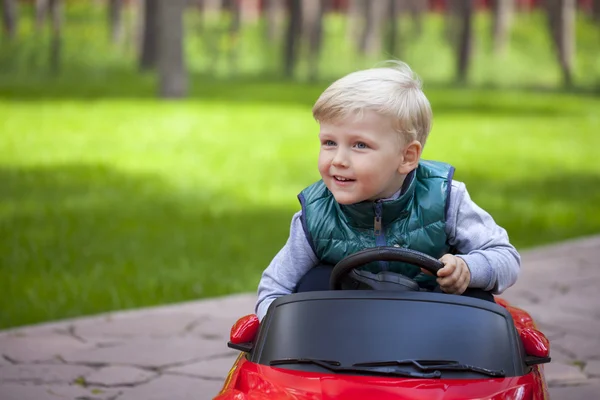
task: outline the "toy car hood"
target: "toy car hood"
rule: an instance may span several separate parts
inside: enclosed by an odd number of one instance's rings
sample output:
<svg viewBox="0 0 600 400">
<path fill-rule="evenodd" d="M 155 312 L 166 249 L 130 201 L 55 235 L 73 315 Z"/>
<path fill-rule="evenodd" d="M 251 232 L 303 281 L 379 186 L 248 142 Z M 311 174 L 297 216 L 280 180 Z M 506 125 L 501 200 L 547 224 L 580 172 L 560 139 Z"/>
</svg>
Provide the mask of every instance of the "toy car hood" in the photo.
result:
<svg viewBox="0 0 600 400">
<path fill-rule="evenodd" d="M 415 400 L 433 400 L 437 399 L 454 400 L 523 400 L 534 399 L 534 387 L 545 384 L 539 373 L 535 373 L 518 377 L 470 380 L 464 379 L 456 380 L 409 378 L 405 379 L 371 376 L 358 376 L 296 371 L 254 364 L 241 357 L 227 379 L 234 389 L 217 396 L 214 400 L 319 400 L 338 399 L 357 400 L 361 399 L 396 400 L 406 399 Z"/>
</svg>

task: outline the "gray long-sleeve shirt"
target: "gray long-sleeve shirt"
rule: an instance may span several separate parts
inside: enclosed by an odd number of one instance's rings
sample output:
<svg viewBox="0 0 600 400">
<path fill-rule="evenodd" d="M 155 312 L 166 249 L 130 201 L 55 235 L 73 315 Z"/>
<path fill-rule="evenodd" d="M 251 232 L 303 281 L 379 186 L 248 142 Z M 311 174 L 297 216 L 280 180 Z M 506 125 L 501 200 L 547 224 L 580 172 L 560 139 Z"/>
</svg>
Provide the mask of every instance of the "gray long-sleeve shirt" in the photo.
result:
<svg viewBox="0 0 600 400">
<path fill-rule="evenodd" d="M 448 238 L 448 244 L 456 249 L 457 253 L 468 265 L 471 275 L 469 287 L 482 289 L 498 295 L 515 283 L 520 269 L 520 257 L 517 251 L 510 243 L 506 231 L 495 223 L 492 217 L 471 200 L 464 183 L 452 180 L 446 224 L 446 234 Z M 302 276 L 320 262 L 311 247 L 302 227 L 300 211 L 293 216 L 288 241 L 263 272 L 258 288 L 258 298 L 255 311 L 260 320 L 264 317 L 270 304 L 278 297 L 292 293 Z M 399 196 L 399 192 L 387 200 L 393 200 Z"/>
</svg>

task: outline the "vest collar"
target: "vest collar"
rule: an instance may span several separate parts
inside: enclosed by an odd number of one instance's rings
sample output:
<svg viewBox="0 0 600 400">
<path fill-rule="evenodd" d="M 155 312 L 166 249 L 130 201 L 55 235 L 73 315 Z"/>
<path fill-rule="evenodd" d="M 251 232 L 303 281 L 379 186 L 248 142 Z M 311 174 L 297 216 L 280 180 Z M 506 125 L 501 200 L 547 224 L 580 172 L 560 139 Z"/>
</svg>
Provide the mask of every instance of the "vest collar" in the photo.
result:
<svg viewBox="0 0 600 400">
<path fill-rule="evenodd" d="M 409 214 L 408 209 L 408 204 L 412 201 L 416 186 L 415 169 L 406 176 L 401 190 L 388 199 L 381 199 L 374 201 L 365 201 L 358 203 L 347 205 L 342 205 L 334 201 L 335 206 L 339 209 L 340 213 L 349 225 L 364 229 L 368 228 L 372 229 L 374 225 L 374 220 L 377 215 L 381 216 L 383 225 L 388 224 L 398 219 L 403 219 Z"/>
</svg>

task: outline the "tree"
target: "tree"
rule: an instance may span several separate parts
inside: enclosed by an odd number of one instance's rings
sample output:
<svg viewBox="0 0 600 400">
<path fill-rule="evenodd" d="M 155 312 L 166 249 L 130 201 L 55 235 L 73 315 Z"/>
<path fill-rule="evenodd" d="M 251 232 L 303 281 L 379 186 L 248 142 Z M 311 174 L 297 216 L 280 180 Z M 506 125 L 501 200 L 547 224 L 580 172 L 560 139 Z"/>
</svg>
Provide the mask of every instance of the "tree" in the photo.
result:
<svg viewBox="0 0 600 400">
<path fill-rule="evenodd" d="M 17 26 L 17 4 L 16 0 L 3 0 L 2 7 L 3 18 L 4 30 L 7 36 L 11 39 L 15 37 Z"/>
<path fill-rule="evenodd" d="M 187 71 L 185 67 L 184 50 L 183 13 L 187 0 L 173 0 L 165 1 L 159 0 L 158 7 L 158 25 L 157 56 L 159 79 L 159 95 L 164 98 L 178 98 L 183 97 L 187 94 L 188 86 L 188 80 Z"/>
<path fill-rule="evenodd" d="M 592 0 L 592 16 L 595 22 L 600 23 L 600 0 Z"/>
<path fill-rule="evenodd" d="M 348 0 L 347 6 L 346 25 L 346 38 L 349 42 L 354 43 L 358 43 L 360 39 L 360 32 L 362 31 L 364 23 L 363 16 L 366 11 L 367 4 L 365 0 Z"/>
<path fill-rule="evenodd" d="M 58 73 L 60 69 L 60 64 L 62 49 L 62 37 L 63 11 L 64 3 L 63 5 L 63 0 L 49 0 L 49 8 L 51 16 L 51 35 L 50 58 L 50 68 L 53 73 Z"/>
<path fill-rule="evenodd" d="M 304 0 L 302 3 L 302 25 L 301 30 L 308 43 L 309 80 L 316 80 L 318 73 L 318 64 L 323 35 L 323 18 L 325 13 L 329 7 L 329 0 Z"/>
<path fill-rule="evenodd" d="M 365 54 L 375 55 L 381 51 L 382 39 L 382 29 L 384 17 L 388 7 L 385 1 L 367 1 L 367 4 L 365 17 L 365 24 L 360 43 L 360 51 Z"/>
<path fill-rule="evenodd" d="M 502 54 L 506 47 L 508 33 L 514 8 L 514 0 L 492 0 L 492 12 L 493 16 L 492 31 L 494 53 L 498 54 Z"/>
<path fill-rule="evenodd" d="M 396 55 L 397 47 L 398 27 L 397 23 L 400 5 L 398 0 L 388 0 L 388 29 L 387 48 L 387 52 L 392 56 Z"/>
<path fill-rule="evenodd" d="M 472 23 L 473 25 L 474 4 L 474 0 L 448 0 L 448 6 L 449 8 L 447 18 L 447 35 L 456 52 L 456 63 L 457 81 L 461 83 L 466 83 L 472 54 L 473 40 Z"/>
<path fill-rule="evenodd" d="M 143 0 L 143 16 L 142 43 L 139 64 L 140 70 L 150 70 L 155 68 L 157 64 L 158 31 L 160 28 L 158 10 L 160 0 Z"/>
<path fill-rule="evenodd" d="M 265 0 L 265 13 L 266 27 L 265 32 L 268 42 L 272 43 L 276 42 L 276 39 L 281 35 L 283 18 L 285 13 L 285 3 L 281 0 Z"/>
<path fill-rule="evenodd" d="M 417 36 L 421 35 L 423 31 L 423 18 L 427 10 L 427 2 L 420 0 L 397 0 L 402 3 L 407 2 L 408 10 L 411 14 L 411 18 L 414 24 L 414 31 Z"/>
<path fill-rule="evenodd" d="M 228 36 L 227 56 L 228 56 L 230 66 L 232 73 L 235 73 L 237 67 L 238 49 L 240 37 L 240 32 L 242 24 L 244 10 L 243 9 L 241 0 L 232 0 L 228 3 L 230 18 L 230 22 Z"/>
<path fill-rule="evenodd" d="M 301 0 L 287 0 L 288 10 L 288 18 L 284 48 L 284 75 L 289 78 L 293 77 L 298 54 L 302 20 L 302 14 Z"/>
<path fill-rule="evenodd" d="M 48 13 L 49 4 L 49 0 L 35 0 L 35 29 L 37 32 L 41 31 L 46 20 Z"/>
<path fill-rule="evenodd" d="M 108 19 L 110 30 L 110 38 L 113 43 L 118 43 L 122 40 L 123 36 L 123 20 L 122 16 L 123 0 L 109 0 L 108 7 Z"/>
<path fill-rule="evenodd" d="M 572 86 L 573 57 L 575 45 L 574 27 L 575 23 L 575 9 L 576 7 L 575 0 L 546 0 L 546 9 L 548 18 L 549 28 L 555 46 L 558 59 L 563 77 L 563 81 L 566 86 Z"/>
</svg>

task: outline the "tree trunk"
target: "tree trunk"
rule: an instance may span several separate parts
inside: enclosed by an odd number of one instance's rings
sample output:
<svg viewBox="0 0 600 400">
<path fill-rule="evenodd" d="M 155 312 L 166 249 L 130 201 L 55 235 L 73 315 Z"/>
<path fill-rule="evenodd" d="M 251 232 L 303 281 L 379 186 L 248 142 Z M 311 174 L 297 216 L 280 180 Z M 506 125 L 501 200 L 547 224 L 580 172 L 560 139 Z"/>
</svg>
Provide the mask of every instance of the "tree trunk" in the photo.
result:
<svg viewBox="0 0 600 400">
<path fill-rule="evenodd" d="M 421 36 L 423 32 L 423 20 L 424 16 L 427 11 L 428 6 L 426 1 L 418 0 L 409 0 L 409 5 L 408 3 L 410 13 L 414 24 L 414 32 L 417 37 Z"/>
<path fill-rule="evenodd" d="M 275 43 L 280 36 L 282 31 L 282 26 L 283 20 L 285 13 L 285 3 L 281 0 L 265 0 L 265 14 L 266 36 L 268 43 Z"/>
<path fill-rule="evenodd" d="M 493 21 L 492 25 L 493 47 L 494 53 L 498 55 L 504 53 L 505 50 L 514 7 L 514 0 L 493 0 L 492 5 Z"/>
<path fill-rule="evenodd" d="M 230 34 L 235 35 L 239 34 L 239 32 L 241 25 L 242 15 L 242 11 L 241 0 L 231 0 L 229 4 L 229 10 L 231 17 L 229 31 Z"/>
<path fill-rule="evenodd" d="M 447 0 L 446 7 L 446 11 L 444 15 L 444 36 L 453 49 L 457 47 L 459 42 L 460 21 L 461 17 L 462 5 L 462 0 Z"/>
<path fill-rule="evenodd" d="M 573 57 L 575 45 L 575 36 L 574 34 L 576 5 L 574 0 L 546 0 L 546 4 L 550 31 L 555 44 L 558 59 L 561 69 L 563 77 L 563 81 L 566 86 L 572 86 Z"/>
<path fill-rule="evenodd" d="M 240 17 L 243 23 L 255 23 L 258 19 L 260 15 L 260 4 L 259 0 L 234 0 L 237 2 L 240 9 Z"/>
<path fill-rule="evenodd" d="M 323 21 L 324 15 L 328 9 L 330 0 L 302 0 L 302 25 L 301 30 L 302 34 L 306 39 L 308 43 L 308 53 L 309 75 L 309 80 L 316 80 L 318 76 L 318 66 L 320 51 L 322 47 L 322 43 Z"/>
<path fill-rule="evenodd" d="M 397 22 L 399 11 L 399 5 L 398 0 L 388 0 L 388 30 L 387 51 L 391 57 L 396 56 L 397 48 L 398 26 Z"/>
<path fill-rule="evenodd" d="M 108 15 L 110 31 L 110 38 L 113 43 L 120 43 L 123 37 L 123 21 L 122 14 L 123 4 L 123 0 L 109 0 L 108 7 Z"/>
<path fill-rule="evenodd" d="M 126 44 L 127 49 L 132 49 L 135 54 L 139 54 L 142 45 L 143 25 L 142 19 L 143 13 L 143 0 L 129 0 L 128 5 L 130 12 L 125 24 L 124 25 Z"/>
<path fill-rule="evenodd" d="M 365 17 L 365 28 L 361 40 L 360 49 L 363 54 L 375 55 L 381 52 L 382 42 L 382 29 L 385 12 L 387 11 L 387 5 L 385 1 L 368 1 Z"/>
<path fill-rule="evenodd" d="M 472 54 L 473 40 L 472 24 L 474 9 L 474 4 L 473 0 L 458 0 L 460 3 L 460 27 L 459 42 L 457 48 L 457 80 L 461 83 L 466 83 Z"/>
<path fill-rule="evenodd" d="M 592 0 L 592 14 L 593 20 L 597 22 L 598 23 L 600 23 L 600 0 Z"/>
<path fill-rule="evenodd" d="M 142 50 L 140 55 L 139 66 L 141 71 L 156 69 L 157 61 L 157 52 L 159 31 L 161 27 L 158 20 L 159 4 L 162 0 L 143 0 L 143 21 Z"/>
<path fill-rule="evenodd" d="M 9 39 L 13 39 L 16 33 L 18 16 L 17 18 L 17 0 L 3 0 L 2 9 L 3 14 L 3 18 L 4 30 Z"/>
<path fill-rule="evenodd" d="M 302 13 L 301 0 L 287 0 L 288 4 L 288 23 L 284 51 L 284 73 L 287 78 L 292 78 L 294 75 L 294 71 L 297 59 L 302 20 Z"/>
<path fill-rule="evenodd" d="M 158 23 L 161 28 L 158 32 L 157 49 L 157 56 L 159 79 L 159 95 L 163 98 L 179 98 L 183 97 L 187 94 L 188 86 L 188 78 L 185 66 L 184 55 L 183 12 L 186 4 L 186 0 L 172 0 L 166 1 L 160 0 L 158 8 Z"/>
<path fill-rule="evenodd" d="M 235 73 L 237 68 L 239 38 L 240 36 L 240 31 L 243 18 L 242 0 L 232 0 L 229 5 L 229 12 L 231 16 L 229 30 L 229 45 L 227 48 L 229 63 L 232 73 Z"/>
<path fill-rule="evenodd" d="M 364 22 L 363 21 L 363 16 L 366 10 L 367 4 L 365 0 L 348 0 L 346 23 L 346 40 L 352 43 L 359 43 L 363 29 Z"/>
<path fill-rule="evenodd" d="M 49 0 L 35 0 L 35 28 L 36 32 L 40 32 L 42 29 L 46 20 L 48 13 L 49 4 Z"/>
<path fill-rule="evenodd" d="M 52 73 L 57 74 L 60 72 L 60 68 L 62 48 L 62 35 L 63 13 L 63 6 L 64 8 L 63 0 L 50 0 L 49 5 L 52 23 L 51 30 L 50 63 L 50 68 Z"/>
</svg>

